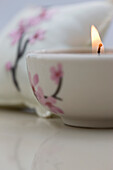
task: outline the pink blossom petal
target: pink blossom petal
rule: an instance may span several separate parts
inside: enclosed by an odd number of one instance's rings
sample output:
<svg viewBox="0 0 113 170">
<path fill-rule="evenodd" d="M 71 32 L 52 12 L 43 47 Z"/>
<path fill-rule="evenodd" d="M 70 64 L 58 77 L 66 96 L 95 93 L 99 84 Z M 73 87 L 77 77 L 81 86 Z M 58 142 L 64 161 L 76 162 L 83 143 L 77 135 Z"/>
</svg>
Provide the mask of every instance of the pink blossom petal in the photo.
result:
<svg viewBox="0 0 113 170">
<path fill-rule="evenodd" d="M 5 66 L 6 70 L 9 71 L 10 71 L 12 67 L 12 63 L 9 61 L 8 61 Z"/>
<path fill-rule="evenodd" d="M 57 114 L 58 113 L 64 114 L 64 112 L 59 108 L 55 106 L 53 106 L 50 108 L 52 112 Z"/>
<path fill-rule="evenodd" d="M 39 34 L 38 38 L 39 40 L 43 40 L 44 38 L 44 34 Z"/>
<path fill-rule="evenodd" d="M 50 70 L 51 73 L 55 73 L 56 71 L 55 67 L 51 67 Z"/>
<path fill-rule="evenodd" d="M 44 39 L 45 31 L 43 30 L 39 30 L 29 39 L 30 43 L 34 44 L 33 43 L 38 39 L 39 40 L 43 40 Z"/>
<path fill-rule="evenodd" d="M 51 75 L 51 80 L 53 80 L 57 85 L 59 83 L 59 79 L 61 78 L 57 77 L 54 73 L 54 75 Z"/>
<path fill-rule="evenodd" d="M 51 76 L 51 80 L 52 80 L 57 84 L 58 84 L 61 77 L 63 77 L 63 75 L 62 64 L 59 63 L 57 66 L 57 68 L 53 67 L 50 68 Z"/>
<path fill-rule="evenodd" d="M 46 31 L 44 30 L 38 30 L 37 32 L 39 36 L 41 35 L 45 36 L 44 35 Z"/>
<path fill-rule="evenodd" d="M 14 45 L 17 41 L 18 43 L 18 41 L 21 37 L 21 35 L 16 32 L 13 32 L 8 35 L 11 37 L 12 41 L 12 45 Z"/>
<path fill-rule="evenodd" d="M 34 44 L 36 40 L 35 40 L 33 37 L 29 39 L 29 42 L 32 44 Z"/>
<path fill-rule="evenodd" d="M 38 83 L 39 81 L 39 79 L 38 74 L 35 74 L 33 77 L 33 83 L 35 87 Z"/>
<path fill-rule="evenodd" d="M 49 9 L 51 10 L 43 9 L 40 15 L 40 18 L 46 20 L 50 19 L 54 14 L 56 11 L 55 9 Z"/>
<path fill-rule="evenodd" d="M 45 105 L 45 100 L 43 91 L 41 87 L 39 86 L 35 94 L 38 100 L 41 104 Z"/>
<path fill-rule="evenodd" d="M 42 11 L 39 16 L 41 19 L 45 19 L 43 18 L 45 17 L 47 13 L 47 9 L 43 8 Z"/>
<path fill-rule="evenodd" d="M 56 103 L 56 99 L 50 96 L 50 97 L 47 98 L 46 101 L 52 103 L 50 104 L 55 104 Z"/>
<path fill-rule="evenodd" d="M 59 84 L 59 80 L 61 79 L 57 78 L 54 80 L 56 84 L 57 86 Z"/>
<path fill-rule="evenodd" d="M 28 22 L 29 27 L 30 26 L 34 26 L 40 23 L 41 20 L 39 16 L 35 16 L 35 17 L 30 18 Z"/>
<path fill-rule="evenodd" d="M 13 45 L 17 42 L 18 42 L 21 37 L 28 27 L 27 28 L 26 22 L 27 21 L 23 20 L 19 22 L 17 29 L 9 34 L 10 38 L 11 36 L 12 41 L 12 45 Z"/>
<path fill-rule="evenodd" d="M 42 89 L 39 85 L 37 91 L 39 92 L 42 97 L 44 97 L 44 94 Z"/>
<path fill-rule="evenodd" d="M 26 21 L 22 19 L 22 21 L 21 19 L 18 25 L 21 27 L 24 25 L 25 22 Z"/>
</svg>

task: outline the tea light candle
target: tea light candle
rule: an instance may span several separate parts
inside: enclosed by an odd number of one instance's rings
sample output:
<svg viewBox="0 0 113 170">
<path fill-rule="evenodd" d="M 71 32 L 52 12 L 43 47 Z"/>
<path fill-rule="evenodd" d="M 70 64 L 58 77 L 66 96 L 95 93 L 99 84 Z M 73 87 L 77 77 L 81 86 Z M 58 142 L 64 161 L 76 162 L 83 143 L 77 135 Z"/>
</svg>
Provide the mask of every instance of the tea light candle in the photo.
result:
<svg viewBox="0 0 113 170">
<path fill-rule="evenodd" d="M 104 46 L 102 42 L 99 34 L 95 26 L 93 24 L 91 27 L 91 33 L 92 47 L 92 52 L 95 53 L 97 52 L 99 54 L 101 53 L 99 52 L 104 53 Z"/>
<path fill-rule="evenodd" d="M 91 30 L 92 50 L 92 54 L 90 49 L 83 49 L 85 48 L 79 49 L 65 49 L 53 50 L 47 51 L 49 50 L 43 50 L 36 52 L 28 54 L 27 60 L 28 72 L 33 76 L 29 76 L 30 80 L 37 72 L 40 80 L 39 85 L 39 95 L 36 96 L 37 90 L 35 94 L 38 102 L 47 110 L 46 115 L 50 111 L 55 114 L 60 116 L 65 124 L 73 126 L 90 127 L 106 128 L 113 127 L 113 50 L 104 50 L 104 46 L 102 42 L 96 27 L 92 24 Z M 60 76 L 61 76 L 57 84 L 57 88 L 53 85 L 52 81 L 56 80 Z M 50 80 L 50 74 L 54 75 L 55 79 L 51 78 Z M 54 103 L 49 103 L 52 96 Z M 40 84 L 43 89 L 40 90 Z M 42 98 L 44 100 L 46 102 L 42 102 Z M 103 53 L 101 56 L 97 55 Z M 42 97 L 40 100 L 40 93 Z M 54 88 L 55 88 L 55 92 L 53 93 Z M 36 86 L 36 90 L 38 89 Z"/>
</svg>

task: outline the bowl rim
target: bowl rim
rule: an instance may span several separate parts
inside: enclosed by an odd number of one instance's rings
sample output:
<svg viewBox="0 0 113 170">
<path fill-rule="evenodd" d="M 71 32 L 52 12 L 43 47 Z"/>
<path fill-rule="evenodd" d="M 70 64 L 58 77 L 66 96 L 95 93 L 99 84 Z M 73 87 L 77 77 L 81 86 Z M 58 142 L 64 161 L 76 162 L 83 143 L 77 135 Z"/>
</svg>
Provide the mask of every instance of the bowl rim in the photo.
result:
<svg viewBox="0 0 113 170">
<path fill-rule="evenodd" d="M 76 59 L 74 58 L 82 59 L 80 58 L 87 59 L 113 59 L 113 49 L 109 49 L 105 50 L 105 52 L 100 54 L 96 53 L 92 53 L 92 49 L 90 48 L 61 48 L 59 49 L 53 49 L 51 50 L 47 49 L 49 50 L 44 49 L 35 51 L 28 52 L 26 56 L 26 58 L 32 58 L 45 59 L 43 58 L 48 59 Z"/>
</svg>

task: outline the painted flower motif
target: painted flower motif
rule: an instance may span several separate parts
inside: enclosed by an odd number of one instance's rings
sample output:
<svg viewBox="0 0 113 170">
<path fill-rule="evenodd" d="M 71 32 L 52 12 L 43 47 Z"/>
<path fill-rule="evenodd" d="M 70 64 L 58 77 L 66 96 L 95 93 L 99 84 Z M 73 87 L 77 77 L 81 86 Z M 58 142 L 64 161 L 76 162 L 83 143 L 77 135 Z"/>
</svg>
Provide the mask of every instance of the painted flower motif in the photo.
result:
<svg viewBox="0 0 113 170">
<path fill-rule="evenodd" d="M 8 35 L 11 39 L 11 44 L 14 45 L 17 43 L 18 43 L 17 46 L 18 44 L 17 52 L 17 56 L 15 62 L 13 66 L 13 69 L 10 68 L 12 67 L 10 63 L 6 64 L 6 70 L 10 70 L 15 74 L 12 74 L 13 80 L 13 82 L 15 86 L 18 91 L 21 90 L 19 86 L 19 83 L 16 76 L 16 72 L 18 65 L 19 61 L 24 55 L 26 49 L 29 43 L 29 42 L 34 43 L 38 38 L 38 40 L 42 40 L 44 39 L 45 31 L 41 30 L 38 30 L 32 37 L 28 37 L 25 41 L 23 39 L 26 32 L 27 31 L 33 26 L 35 26 L 35 25 L 40 23 L 41 21 L 45 21 L 47 19 L 51 18 L 52 16 L 55 12 L 55 10 L 52 10 L 42 9 L 41 13 L 35 16 L 22 19 L 17 26 L 18 27 L 14 30 Z M 35 90 L 32 82 L 32 87 L 34 90 L 35 93 Z"/>
<path fill-rule="evenodd" d="M 29 39 L 31 40 L 29 40 L 31 44 L 36 43 L 34 42 L 38 39 L 39 40 L 43 40 L 44 39 L 45 31 L 43 30 L 39 30 Z"/>
<path fill-rule="evenodd" d="M 35 93 L 36 97 L 41 104 L 45 105 L 45 100 L 43 91 L 41 87 L 39 85 Z"/>
<path fill-rule="evenodd" d="M 40 23 L 41 20 L 39 16 L 35 16 L 33 17 L 28 20 L 28 25 L 31 26 L 29 27 L 34 26 Z"/>
<path fill-rule="evenodd" d="M 63 114 L 64 112 L 59 108 L 55 106 L 56 102 L 56 98 L 55 100 L 53 97 L 49 97 L 45 99 L 45 106 L 47 106 L 50 110 L 52 112 L 58 114 L 56 113 L 60 113 Z"/>
<path fill-rule="evenodd" d="M 29 78 L 32 89 L 35 95 L 37 94 L 35 94 L 36 92 L 35 88 L 39 81 L 38 73 L 37 75 L 36 73 L 33 77 L 33 82 L 32 80 L 30 72 L 29 73 Z"/>
<path fill-rule="evenodd" d="M 38 24 L 42 21 L 50 19 L 56 11 L 55 9 L 50 9 L 50 10 L 43 8 L 40 14 L 30 18 L 26 19 L 20 21 L 16 30 L 12 31 L 9 35 L 11 37 L 12 41 L 12 45 L 14 45 L 19 41 L 23 34 L 23 33 L 27 32 L 25 31 L 27 30 L 33 26 L 37 25 Z M 38 31 L 31 37 L 30 42 L 33 43 L 38 39 L 39 40 L 45 39 L 44 38 L 45 31 L 41 30 Z"/>
<path fill-rule="evenodd" d="M 12 67 L 12 63 L 9 61 L 8 61 L 5 66 L 6 70 L 9 71 L 10 71 Z"/>
<path fill-rule="evenodd" d="M 57 66 L 57 68 L 53 67 L 50 68 L 51 76 L 51 80 L 53 80 L 57 85 L 59 82 L 61 77 L 62 79 L 63 75 L 62 64 L 59 63 Z"/>
<path fill-rule="evenodd" d="M 51 19 L 51 18 L 54 14 L 56 11 L 55 9 L 48 10 L 44 8 L 43 8 L 40 14 L 36 16 L 32 17 L 28 20 L 28 25 L 30 26 L 34 26 L 38 24 L 42 21 L 44 20 L 48 20 Z"/>
<path fill-rule="evenodd" d="M 45 98 L 44 95 L 43 91 L 41 87 L 38 87 L 36 92 L 35 93 L 36 97 L 40 103 L 46 106 L 47 108 L 48 106 L 48 109 L 52 112 L 58 114 L 56 113 L 60 113 L 63 114 L 64 112 L 59 108 L 55 106 L 56 102 L 56 99 L 52 98 L 54 97 L 49 97 Z"/>
<path fill-rule="evenodd" d="M 42 11 L 40 15 L 39 16 L 41 20 L 47 20 L 51 18 L 52 18 L 52 17 L 56 11 L 55 9 L 51 9 L 49 10 L 44 8 L 43 10 L 42 8 Z"/>
<path fill-rule="evenodd" d="M 26 25 L 24 20 L 20 21 L 20 22 L 18 26 L 17 30 L 14 31 L 9 34 L 9 35 L 12 39 L 12 45 L 13 45 L 19 41 L 23 34 L 26 30 L 27 29 L 27 25 Z"/>
<path fill-rule="evenodd" d="M 34 78 L 32 80 L 31 75 L 29 71 L 29 78 L 32 88 L 33 91 L 35 96 L 40 103 L 45 106 L 52 112 L 58 114 L 56 113 L 60 113 L 63 114 L 64 112 L 59 108 L 55 106 L 56 102 L 56 99 L 55 98 L 50 96 L 51 97 L 45 97 L 44 94 L 43 90 L 39 85 L 37 88 L 38 82 L 39 84 L 39 79 L 38 74 L 36 74 L 32 77 Z"/>
</svg>

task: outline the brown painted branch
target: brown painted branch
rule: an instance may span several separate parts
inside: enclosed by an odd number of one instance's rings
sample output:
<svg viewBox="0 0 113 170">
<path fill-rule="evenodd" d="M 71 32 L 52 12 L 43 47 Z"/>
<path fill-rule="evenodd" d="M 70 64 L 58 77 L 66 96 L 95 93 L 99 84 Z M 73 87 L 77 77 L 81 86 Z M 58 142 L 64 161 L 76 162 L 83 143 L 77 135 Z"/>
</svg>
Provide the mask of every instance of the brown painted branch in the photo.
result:
<svg viewBox="0 0 113 170">
<path fill-rule="evenodd" d="M 58 86 L 55 92 L 52 96 L 53 97 L 57 99 L 59 99 L 57 96 L 61 88 L 63 79 L 61 78 L 60 78 Z M 61 98 L 60 100 L 62 100 Z"/>
<path fill-rule="evenodd" d="M 30 40 L 26 40 L 22 50 L 21 49 L 21 45 L 23 37 L 23 34 L 19 41 L 17 53 L 17 59 L 16 57 L 15 63 L 11 70 L 12 71 L 12 75 L 13 81 L 18 91 L 20 91 L 20 89 L 17 79 L 16 75 L 17 71 L 17 69 L 19 61 L 22 57 L 26 49 L 27 45 L 29 41 Z"/>
</svg>

